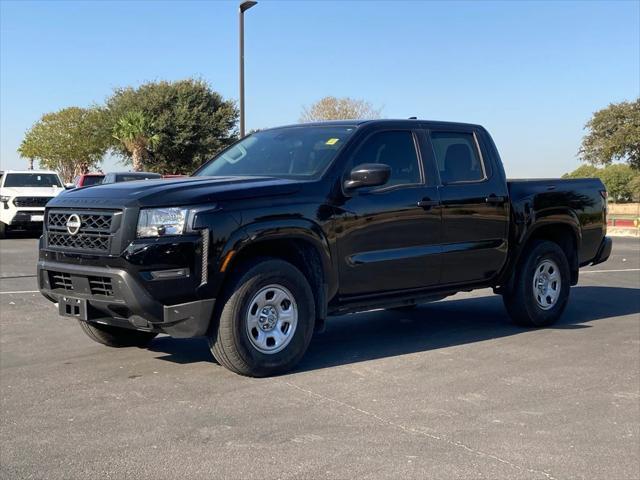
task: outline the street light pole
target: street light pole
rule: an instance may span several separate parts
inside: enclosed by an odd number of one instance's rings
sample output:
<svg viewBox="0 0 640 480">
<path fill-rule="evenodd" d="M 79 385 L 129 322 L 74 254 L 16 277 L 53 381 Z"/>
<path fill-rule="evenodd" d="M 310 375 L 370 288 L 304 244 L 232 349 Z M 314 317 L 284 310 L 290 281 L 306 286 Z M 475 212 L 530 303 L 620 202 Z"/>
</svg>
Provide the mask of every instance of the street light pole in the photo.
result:
<svg viewBox="0 0 640 480">
<path fill-rule="evenodd" d="M 244 86 L 244 12 L 257 4 L 257 1 L 247 0 L 240 3 L 239 8 L 239 61 L 240 65 L 239 70 L 240 107 L 240 138 L 245 137 L 245 109 Z"/>
</svg>

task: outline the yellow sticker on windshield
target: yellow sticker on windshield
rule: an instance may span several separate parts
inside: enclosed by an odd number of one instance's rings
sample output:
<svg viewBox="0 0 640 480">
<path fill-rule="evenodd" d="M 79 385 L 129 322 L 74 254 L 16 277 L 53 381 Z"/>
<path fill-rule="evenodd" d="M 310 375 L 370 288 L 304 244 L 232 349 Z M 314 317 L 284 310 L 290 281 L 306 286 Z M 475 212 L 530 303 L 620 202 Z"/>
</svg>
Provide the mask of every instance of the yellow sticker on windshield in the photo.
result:
<svg viewBox="0 0 640 480">
<path fill-rule="evenodd" d="M 325 142 L 327 146 L 328 145 L 334 145 L 340 140 L 337 138 L 330 138 Z"/>
</svg>

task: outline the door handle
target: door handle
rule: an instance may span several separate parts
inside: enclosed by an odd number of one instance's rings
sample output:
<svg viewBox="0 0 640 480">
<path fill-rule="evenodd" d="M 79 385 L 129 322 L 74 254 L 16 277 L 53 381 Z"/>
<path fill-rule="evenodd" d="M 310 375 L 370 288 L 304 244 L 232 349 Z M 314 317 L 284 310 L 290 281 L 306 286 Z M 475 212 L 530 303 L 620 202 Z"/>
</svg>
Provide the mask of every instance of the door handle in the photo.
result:
<svg viewBox="0 0 640 480">
<path fill-rule="evenodd" d="M 422 207 L 420 208 L 428 209 L 435 206 L 439 205 L 439 202 L 436 200 L 432 200 L 428 197 L 418 201 L 417 206 Z"/>
<path fill-rule="evenodd" d="M 497 196 L 494 194 L 492 194 L 486 198 L 484 202 L 491 204 L 503 204 L 506 200 L 507 199 L 503 196 Z"/>
</svg>

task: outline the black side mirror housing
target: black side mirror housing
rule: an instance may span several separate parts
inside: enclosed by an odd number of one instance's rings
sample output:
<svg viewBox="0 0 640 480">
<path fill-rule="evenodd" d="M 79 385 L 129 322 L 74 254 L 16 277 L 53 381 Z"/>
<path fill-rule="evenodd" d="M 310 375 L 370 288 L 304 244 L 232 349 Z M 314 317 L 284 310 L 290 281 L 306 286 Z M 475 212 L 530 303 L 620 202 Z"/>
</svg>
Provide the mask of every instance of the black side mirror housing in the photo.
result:
<svg viewBox="0 0 640 480">
<path fill-rule="evenodd" d="M 391 169 L 388 165 L 376 163 L 362 164 L 355 167 L 351 170 L 349 179 L 344 182 L 344 186 L 345 190 L 352 190 L 363 187 L 372 187 L 384 185 L 389 180 L 391 173 Z"/>
</svg>

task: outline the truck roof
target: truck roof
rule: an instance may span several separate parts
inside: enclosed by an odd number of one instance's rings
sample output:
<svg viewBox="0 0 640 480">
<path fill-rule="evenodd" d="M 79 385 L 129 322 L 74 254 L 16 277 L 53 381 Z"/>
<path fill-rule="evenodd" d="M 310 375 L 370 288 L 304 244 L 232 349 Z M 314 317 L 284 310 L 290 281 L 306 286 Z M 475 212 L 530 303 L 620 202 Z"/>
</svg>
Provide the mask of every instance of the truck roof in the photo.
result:
<svg viewBox="0 0 640 480">
<path fill-rule="evenodd" d="M 10 173 L 33 174 L 53 174 L 57 175 L 59 174 L 55 171 L 47 170 L 14 170 L 10 169 L 1 171 L 0 172 L 1 173 L 5 174 Z"/>
<path fill-rule="evenodd" d="M 154 172 L 134 171 L 117 171 L 115 172 L 107 172 L 114 175 L 124 175 L 137 176 L 141 176 L 156 175 L 160 176 L 162 175 Z M 96 174 L 99 175 L 106 175 L 104 174 Z"/>
<path fill-rule="evenodd" d="M 409 119 L 370 119 L 334 120 L 302 123 L 283 125 L 275 128 L 282 128 L 306 125 L 317 126 L 351 126 L 358 127 L 363 125 L 382 124 L 393 124 L 405 126 L 418 126 L 428 124 L 426 125 L 439 126 L 458 126 L 484 128 L 481 125 L 461 122 L 440 121 L 411 118 Z"/>
</svg>

